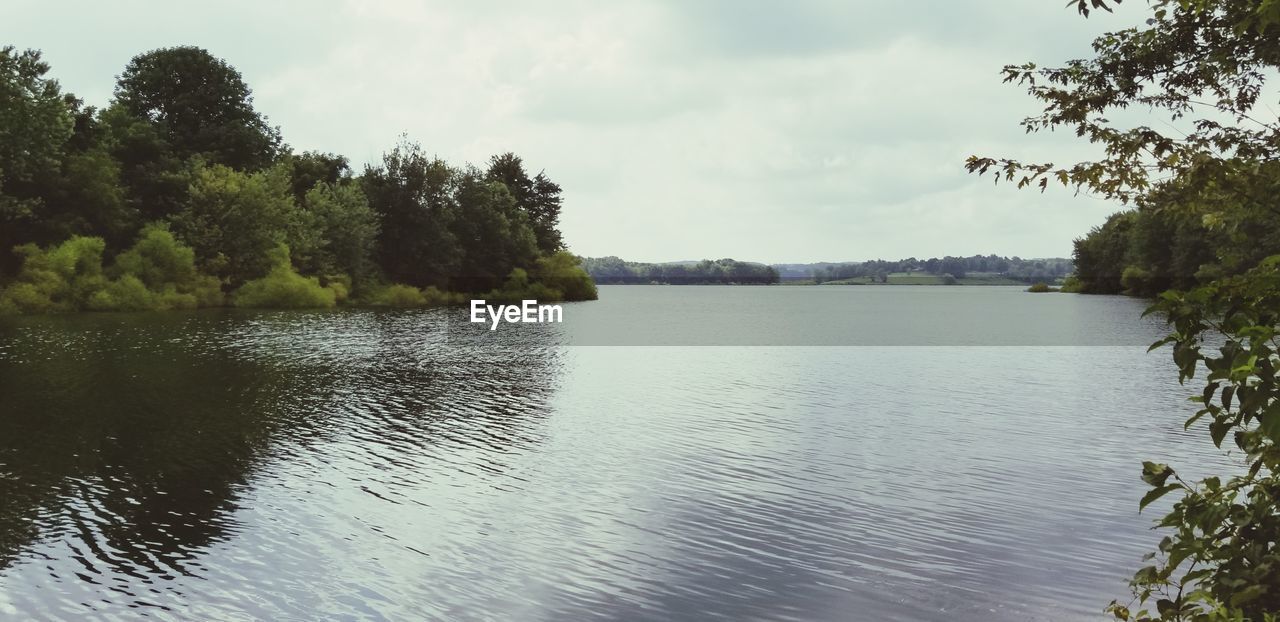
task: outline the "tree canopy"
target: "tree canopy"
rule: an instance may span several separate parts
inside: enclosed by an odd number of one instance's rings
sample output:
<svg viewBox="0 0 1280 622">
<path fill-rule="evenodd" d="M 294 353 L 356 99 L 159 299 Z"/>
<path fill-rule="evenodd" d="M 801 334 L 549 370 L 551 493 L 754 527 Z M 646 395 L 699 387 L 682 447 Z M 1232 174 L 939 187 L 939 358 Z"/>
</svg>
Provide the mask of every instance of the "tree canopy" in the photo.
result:
<svg viewBox="0 0 1280 622">
<path fill-rule="evenodd" d="M 243 306 L 329 306 L 345 302 L 435 304 L 457 302 L 462 293 L 538 293 L 553 299 L 595 298 L 594 287 L 574 256 L 566 253 L 557 227 L 561 188 L 541 173 L 529 178 L 519 157 L 509 153 L 493 157 L 489 170 L 449 165 L 406 138 L 357 176 L 345 156 L 317 151 L 294 153 L 254 107 L 250 89 L 237 69 L 199 47 L 183 46 L 150 51 L 134 57 L 120 74 L 111 103 L 103 110 L 87 107 L 48 76 L 39 52 L 0 48 L 0 312 L 163 309 L 232 304 Z"/>
<path fill-rule="evenodd" d="M 971 172 L 994 173 L 997 180 L 1044 189 L 1054 182 L 1115 200 L 1134 209 L 1114 216 L 1076 244 L 1076 260 L 1086 289 L 1105 293 L 1123 290 L 1159 297 L 1151 310 L 1164 316 L 1172 327 L 1169 336 L 1153 346 L 1169 345 L 1183 383 L 1203 374 L 1204 390 L 1196 399 L 1201 407 L 1185 426 L 1204 425 L 1216 446 L 1229 441 L 1240 451 L 1240 473 L 1193 482 L 1182 479 L 1170 465 L 1144 462 L 1141 478 L 1152 488 L 1139 504 L 1141 509 L 1172 493 L 1178 497 L 1157 525 L 1167 535 L 1133 579 L 1133 603 L 1113 602 L 1108 611 L 1124 620 L 1275 620 L 1280 614 L 1280 388 L 1277 380 L 1280 327 L 1280 249 L 1276 234 L 1276 188 L 1280 180 L 1280 126 L 1274 113 L 1275 90 L 1266 88 L 1280 66 L 1280 4 L 1271 0 L 1151 0 L 1146 25 L 1106 34 L 1093 41 L 1094 56 L 1047 69 L 1030 63 L 1005 67 L 1005 81 L 1023 85 L 1045 108 L 1022 123 L 1029 132 L 1065 129 L 1102 148 L 1101 159 L 1064 165 L 975 156 L 966 164 Z M 1149 112 L 1155 123 L 1126 125 L 1118 121 L 1130 109 Z M 1080 13 L 1111 8 L 1106 0 L 1077 0 Z"/>
</svg>

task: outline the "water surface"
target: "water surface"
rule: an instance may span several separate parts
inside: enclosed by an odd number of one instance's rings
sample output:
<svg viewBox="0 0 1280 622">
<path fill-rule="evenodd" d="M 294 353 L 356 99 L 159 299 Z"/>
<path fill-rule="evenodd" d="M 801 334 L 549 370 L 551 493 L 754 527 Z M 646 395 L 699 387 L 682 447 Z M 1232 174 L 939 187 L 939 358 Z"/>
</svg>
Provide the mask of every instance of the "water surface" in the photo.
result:
<svg viewBox="0 0 1280 622">
<path fill-rule="evenodd" d="M 504 326 L 481 334 L 462 324 L 463 310 L 94 314 L 0 320 L 0 616 L 81 619 L 489 619 L 1097 620 L 1105 603 L 1126 594 L 1125 579 L 1159 538 L 1137 512 L 1139 460 L 1157 457 L 1193 474 L 1224 465 L 1202 433 L 1180 430 L 1189 409 L 1165 353 L 1144 354 L 1160 327 L 1137 318 L 1143 303 L 1121 298 L 1023 294 L 1012 288 L 866 287 L 613 287 L 601 287 L 601 302 L 566 305 L 563 326 Z"/>
</svg>

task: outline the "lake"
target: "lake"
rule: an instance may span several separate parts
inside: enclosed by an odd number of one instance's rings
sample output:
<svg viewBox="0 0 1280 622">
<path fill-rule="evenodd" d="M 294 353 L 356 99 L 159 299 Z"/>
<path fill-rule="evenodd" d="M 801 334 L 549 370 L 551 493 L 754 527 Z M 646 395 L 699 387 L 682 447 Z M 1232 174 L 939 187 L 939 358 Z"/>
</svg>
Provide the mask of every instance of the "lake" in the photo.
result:
<svg viewBox="0 0 1280 622">
<path fill-rule="evenodd" d="M 270 312 L 227 310 L 141 314 L 85 314 L 0 320 L 0 617 L 152 619 L 849 620 L 1092 620 L 1113 597 L 1127 600 L 1126 580 L 1161 537 L 1149 528 L 1158 511 L 1138 514 L 1140 460 L 1156 458 L 1192 475 L 1228 468 L 1202 429 L 1182 432 L 1194 386 L 1180 388 L 1167 351 L 1144 352 L 1162 331 L 1136 299 L 1024 293 L 1020 288 L 876 286 L 791 287 L 605 286 L 597 302 L 565 304 L 563 324 L 480 326 L 465 323 L 465 310 Z"/>
</svg>

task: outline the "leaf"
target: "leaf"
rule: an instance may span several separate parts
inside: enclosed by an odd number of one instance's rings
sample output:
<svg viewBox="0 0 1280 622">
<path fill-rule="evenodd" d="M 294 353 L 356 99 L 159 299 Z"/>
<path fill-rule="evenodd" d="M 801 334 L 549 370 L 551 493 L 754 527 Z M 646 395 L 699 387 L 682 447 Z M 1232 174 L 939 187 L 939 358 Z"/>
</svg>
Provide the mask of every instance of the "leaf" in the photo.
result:
<svg viewBox="0 0 1280 622">
<path fill-rule="evenodd" d="M 1229 422 L 1219 420 L 1211 423 L 1210 428 L 1211 436 L 1215 446 L 1221 448 L 1222 441 L 1232 426 Z"/>
<path fill-rule="evenodd" d="M 1155 488 L 1148 492 L 1140 501 L 1139 510 L 1142 511 L 1146 506 L 1174 490 L 1181 488 L 1180 484 L 1170 484 Z"/>
<path fill-rule="evenodd" d="M 1143 461 L 1143 467 L 1142 480 L 1146 483 L 1154 487 L 1159 487 L 1164 485 L 1166 480 L 1175 472 L 1167 465 L 1148 461 Z"/>
<path fill-rule="evenodd" d="M 1198 412 L 1187 420 L 1184 424 L 1184 430 L 1189 429 L 1191 425 L 1192 425 L 1202 417 L 1209 412 L 1207 409 L 1205 409 Z"/>
<path fill-rule="evenodd" d="M 1259 416 L 1260 422 L 1259 431 L 1275 443 L 1280 445 L 1280 400 L 1276 400 Z"/>
</svg>

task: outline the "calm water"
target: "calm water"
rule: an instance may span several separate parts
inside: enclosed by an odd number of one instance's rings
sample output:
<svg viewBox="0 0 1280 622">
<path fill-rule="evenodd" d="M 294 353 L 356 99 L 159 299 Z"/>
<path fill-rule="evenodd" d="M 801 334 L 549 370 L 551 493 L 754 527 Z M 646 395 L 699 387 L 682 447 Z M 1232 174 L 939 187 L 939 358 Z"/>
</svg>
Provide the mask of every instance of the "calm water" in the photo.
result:
<svg viewBox="0 0 1280 622">
<path fill-rule="evenodd" d="M 1050 620 L 1100 619 L 1103 605 L 1127 594 L 1125 579 L 1159 538 L 1137 512 L 1139 460 L 1159 457 L 1192 474 L 1225 464 L 1201 433 L 1180 431 L 1189 409 L 1165 352 L 1143 353 L 1160 328 L 1137 319 L 1143 303 L 1120 298 L 1025 294 L 1014 288 L 852 287 L 618 287 L 603 287 L 600 302 L 567 305 L 563 326 L 507 326 L 482 334 L 458 323 L 463 311 L 205 312 L 24 318 L 0 321 L 0 617 L 135 619 L 543 619 Z"/>
</svg>

